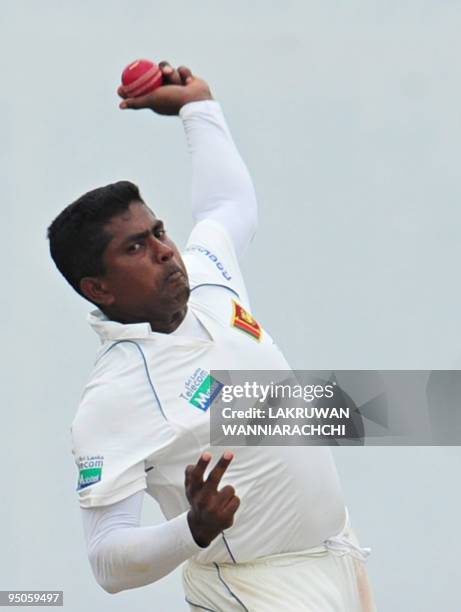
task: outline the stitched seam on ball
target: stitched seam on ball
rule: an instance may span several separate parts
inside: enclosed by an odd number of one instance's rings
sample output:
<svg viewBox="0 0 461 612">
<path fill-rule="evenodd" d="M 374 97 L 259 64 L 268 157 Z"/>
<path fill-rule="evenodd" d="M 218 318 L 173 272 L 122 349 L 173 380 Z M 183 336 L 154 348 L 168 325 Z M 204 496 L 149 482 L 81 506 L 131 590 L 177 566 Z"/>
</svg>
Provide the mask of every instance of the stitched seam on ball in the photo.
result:
<svg viewBox="0 0 461 612">
<path fill-rule="evenodd" d="M 135 90 L 142 85 L 147 81 L 156 75 L 161 72 L 159 68 L 153 65 L 151 68 L 139 77 L 133 82 L 128 85 L 124 86 L 126 93 L 130 93 Z"/>
</svg>

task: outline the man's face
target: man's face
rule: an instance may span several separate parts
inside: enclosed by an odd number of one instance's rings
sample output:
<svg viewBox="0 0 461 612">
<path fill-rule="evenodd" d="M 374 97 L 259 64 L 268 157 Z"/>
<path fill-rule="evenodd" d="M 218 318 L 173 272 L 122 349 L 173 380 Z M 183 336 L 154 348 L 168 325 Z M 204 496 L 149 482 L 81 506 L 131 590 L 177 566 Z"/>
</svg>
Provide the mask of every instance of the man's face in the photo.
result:
<svg viewBox="0 0 461 612">
<path fill-rule="evenodd" d="M 156 218 L 150 209 L 142 202 L 133 202 L 127 211 L 112 218 L 103 229 L 112 236 L 103 256 L 103 260 L 106 272 L 102 278 L 107 294 L 107 303 L 102 306 L 110 317 L 123 323 L 138 322 L 150 322 L 154 330 L 168 333 L 174 330 L 184 317 L 190 292 L 187 274 L 183 261 L 175 245 L 166 234 L 162 221 Z"/>
</svg>

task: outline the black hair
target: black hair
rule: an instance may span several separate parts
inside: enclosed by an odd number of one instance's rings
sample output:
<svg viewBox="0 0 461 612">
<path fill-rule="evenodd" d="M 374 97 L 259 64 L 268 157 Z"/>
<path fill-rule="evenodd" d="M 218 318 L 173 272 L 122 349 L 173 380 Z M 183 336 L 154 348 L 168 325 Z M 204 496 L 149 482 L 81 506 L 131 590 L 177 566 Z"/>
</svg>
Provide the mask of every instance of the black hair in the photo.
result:
<svg viewBox="0 0 461 612">
<path fill-rule="evenodd" d="M 128 181 L 120 181 L 93 190 L 86 193 L 65 208 L 53 221 L 48 229 L 47 235 L 50 242 L 50 253 L 58 269 L 73 288 L 84 297 L 80 287 L 80 280 L 87 276 L 96 276 L 104 274 L 103 254 L 112 237 L 104 230 L 104 226 L 115 216 L 126 211 L 133 202 L 144 202 L 136 185 Z"/>
</svg>

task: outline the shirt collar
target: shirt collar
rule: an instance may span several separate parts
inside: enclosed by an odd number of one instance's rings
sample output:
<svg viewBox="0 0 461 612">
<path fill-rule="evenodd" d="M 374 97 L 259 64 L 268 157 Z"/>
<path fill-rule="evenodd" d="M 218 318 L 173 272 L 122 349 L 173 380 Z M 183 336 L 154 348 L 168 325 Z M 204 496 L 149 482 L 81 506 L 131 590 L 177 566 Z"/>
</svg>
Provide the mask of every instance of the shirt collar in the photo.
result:
<svg viewBox="0 0 461 612">
<path fill-rule="evenodd" d="M 101 310 L 96 309 L 87 314 L 87 319 L 90 325 L 98 335 L 102 343 L 109 341 L 123 339 L 145 338 L 152 335 L 152 330 L 149 323 L 145 322 L 141 323 L 136 323 L 124 324 L 114 321 L 108 319 Z"/>
</svg>

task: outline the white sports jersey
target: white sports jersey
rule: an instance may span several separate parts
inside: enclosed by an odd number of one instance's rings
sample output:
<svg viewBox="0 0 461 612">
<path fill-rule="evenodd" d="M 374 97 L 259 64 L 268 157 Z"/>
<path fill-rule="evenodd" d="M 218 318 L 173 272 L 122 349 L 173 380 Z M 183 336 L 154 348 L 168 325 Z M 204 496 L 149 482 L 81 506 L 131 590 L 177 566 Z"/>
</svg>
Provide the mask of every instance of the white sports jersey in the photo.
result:
<svg viewBox="0 0 461 612">
<path fill-rule="evenodd" d="M 289 370 L 289 364 L 264 328 L 259 338 L 233 325 L 235 308 L 250 307 L 233 245 L 225 229 L 217 221 L 203 220 L 196 225 L 190 237 L 184 256 L 192 290 L 188 306 L 211 338 L 152 332 L 149 323 L 123 325 L 106 319 L 98 310 L 90 315 L 90 323 L 101 337 L 102 345 L 72 427 L 74 455 L 80 470 L 79 491 L 81 507 L 87 508 L 112 504 L 144 489 L 159 502 L 166 520 L 183 515 L 185 523 L 189 506 L 184 489 L 184 470 L 187 464 L 196 463 L 202 451 L 209 450 L 217 460 L 223 449 L 210 447 L 209 426 L 210 407 L 197 405 L 193 395 L 211 370 Z M 245 561 L 268 555 L 302 550 L 316 546 L 341 530 L 345 520 L 345 511 L 336 471 L 329 447 L 229 447 L 236 454 L 222 481 L 222 486 L 232 483 L 241 502 L 233 527 L 226 531 L 225 538 L 216 538 L 209 547 L 198 552 L 193 559 L 203 562 Z"/>
</svg>

